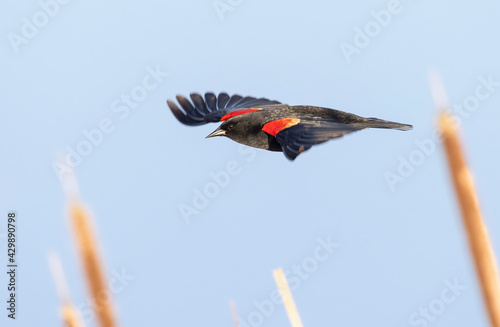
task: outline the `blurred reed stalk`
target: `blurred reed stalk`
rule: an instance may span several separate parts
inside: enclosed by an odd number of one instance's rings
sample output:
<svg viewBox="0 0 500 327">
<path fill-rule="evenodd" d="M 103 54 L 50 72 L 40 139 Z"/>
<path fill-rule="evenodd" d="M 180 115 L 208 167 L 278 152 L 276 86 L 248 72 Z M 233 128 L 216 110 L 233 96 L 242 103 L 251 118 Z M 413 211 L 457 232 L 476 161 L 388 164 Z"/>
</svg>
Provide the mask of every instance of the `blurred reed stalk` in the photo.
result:
<svg viewBox="0 0 500 327">
<path fill-rule="evenodd" d="M 477 272 L 480 282 L 491 325 L 496 327 L 500 327 L 500 284 L 495 257 L 488 233 L 487 228 L 484 223 L 481 216 L 478 199 L 476 195 L 471 174 L 466 164 L 464 155 L 462 151 L 457 131 L 454 125 L 452 118 L 446 113 L 442 113 L 439 122 L 439 126 L 442 133 L 450 171 L 456 193 L 461 209 L 463 221 L 465 225 L 470 247 L 474 260 Z"/>
<path fill-rule="evenodd" d="M 57 292 L 61 301 L 61 317 L 63 321 L 64 326 L 69 327 L 84 327 L 84 324 L 82 323 L 78 312 L 72 303 L 70 297 L 69 291 L 64 273 L 60 259 L 58 255 L 52 253 L 48 255 L 48 259 L 51 272 L 56 286 Z"/>
<path fill-rule="evenodd" d="M 282 268 L 277 269 L 273 271 L 274 278 L 276 283 L 284 305 L 287 312 L 288 317 L 292 326 L 293 327 L 303 327 L 300 317 L 293 298 L 287 282 L 287 280 Z"/>
<path fill-rule="evenodd" d="M 63 303 L 62 306 L 61 310 L 61 314 L 64 326 L 67 327 L 84 327 L 84 326 L 79 317 L 78 312 L 71 303 Z"/>
<path fill-rule="evenodd" d="M 101 264 L 99 252 L 96 239 L 89 220 L 87 211 L 80 202 L 75 201 L 70 204 L 70 217 L 73 228 L 79 254 L 84 270 L 90 295 L 94 302 L 97 318 L 101 327 L 116 327 L 115 316 L 113 312 L 111 294 L 107 289 Z"/>
<path fill-rule="evenodd" d="M 439 120 L 439 126 L 442 136 L 451 176 L 460 207 L 470 247 L 474 260 L 478 277 L 480 282 L 483 296 L 485 302 L 491 325 L 495 327 L 500 327 L 500 284 L 497 266 L 493 249 L 488 234 L 487 228 L 484 223 L 480 212 L 479 203 L 474 187 L 472 176 L 466 164 L 465 157 L 463 153 L 457 129 L 454 124 L 453 118 L 449 114 L 449 107 L 443 85 L 440 78 L 436 73 L 431 76 L 431 85 L 436 105 L 441 112 Z"/>
<path fill-rule="evenodd" d="M 229 302 L 230 307 L 231 317 L 232 317 L 233 327 L 239 327 L 239 323 L 237 313 L 236 306 L 234 302 L 232 301 Z"/>
<path fill-rule="evenodd" d="M 91 224 L 91 219 L 86 209 L 80 200 L 77 181 L 73 171 L 71 169 L 60 176 L 61 182 L 68 202 L 70 223 L 73 229 L 77 249 L 83 268 L 90 296 L 93 301 L 98 322 L 101 327 L 113 327 L 117 326 L 111 295 L 111 292 L 107 289 L 103 272 L 102 264 L 97 238 Z"/>
</svg>

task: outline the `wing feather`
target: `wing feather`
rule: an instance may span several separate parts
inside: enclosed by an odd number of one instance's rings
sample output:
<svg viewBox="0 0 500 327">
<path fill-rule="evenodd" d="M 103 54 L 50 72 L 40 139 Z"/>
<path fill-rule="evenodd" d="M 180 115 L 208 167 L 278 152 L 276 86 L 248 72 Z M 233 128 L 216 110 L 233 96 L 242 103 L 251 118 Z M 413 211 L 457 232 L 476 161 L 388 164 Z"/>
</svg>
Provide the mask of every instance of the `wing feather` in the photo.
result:
<svg viewBox="0 0 500 327">
<path fill-rule="evenodd" d="M 243 97 L 239 95 L 232 95 L 230 99 L 226 106 L 226 108 L 230 108 L 235 107 L 238 102 L 240 102 L 240 101 Z"/>
<path fill-rule="evenodd" d="M 249 108 L 260 108 L 268 106 L 270 108 L 277 108 L 276 104 L 282 104 L 280 102 L 263 98 L 247 97 L 243 97 L 239 95 L 234 95 L 230 96 L 226 93 L 221 93 L 217 96 L 211 92 L 207 92 L 204 97 L 196 93 L 190 93 L 190 102 L 186 97 L 179 95 L 176 98 L 181 107 L 180 109 L 174 101 L 167 100 L 167 103 L 174 115 L 181 123 L 194 126 L 204 124 L 211 122 L 219 122 L 224 115 L 237 110 Z"/>
<path fill-rule="evenodd" d="M 207 107 L 210 112 L 217 110 L 217 98 L 215 94 L 210 92 L 206 92 L 208 93 L 205 93 L 205 102 Z"/>
<path fill-rule="evenodd" d="M 192 101 L 195 106 L 197 112 L 202 116 L 203 116 L 208 113 L 209 113 L 209 111 L 202 96 L 198 94 L 194 93 L 191 93 L 190 96 Z"/>
<path fill-rule="evenodd" d="M 223 110 L 226 108 L 227 103 L 228 103 L 230 98 L 228 94 L 226 93 L 220 93 L 218 97 L 217 104 L 218 107 L 215 109 L 220 108 L 218 109 Z M 213 110 L 215 111 L 217 110 Z"/>
<path fill-rule="evenodd" d="M 288 159 L 293 160 L 300 154 L 315 145 L 323 143 L 331 139 L 343 137 L 346 134 L 354 132 L 363 128 L 358 126 L 340 123 L 333 121 L 320 121 L 301 119 L 300 123 L 280 131 L 276 136 L 276 140 L 281 144 L 284 154 Z"/>
</svg>

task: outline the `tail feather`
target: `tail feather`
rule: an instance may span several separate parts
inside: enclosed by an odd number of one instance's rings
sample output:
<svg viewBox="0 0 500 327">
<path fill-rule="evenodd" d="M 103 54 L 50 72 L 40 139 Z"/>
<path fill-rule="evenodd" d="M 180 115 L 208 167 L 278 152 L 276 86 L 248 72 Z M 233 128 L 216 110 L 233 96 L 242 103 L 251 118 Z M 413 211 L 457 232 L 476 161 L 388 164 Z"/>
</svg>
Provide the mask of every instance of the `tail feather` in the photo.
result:
<svg viewBox="0 0 500 327">
<path fill-rule="evenodd" d="M 392 129 L 396 129 L 404 131 L 411 130 L 412 130 L 413 126 L 408 124 L 405 124 L 389 121 L 384 120 L 376 118 L 367 118 L 367 120 L 364 124 L 365 124 L 365 128 L 377 128 Z"/>
</svg>

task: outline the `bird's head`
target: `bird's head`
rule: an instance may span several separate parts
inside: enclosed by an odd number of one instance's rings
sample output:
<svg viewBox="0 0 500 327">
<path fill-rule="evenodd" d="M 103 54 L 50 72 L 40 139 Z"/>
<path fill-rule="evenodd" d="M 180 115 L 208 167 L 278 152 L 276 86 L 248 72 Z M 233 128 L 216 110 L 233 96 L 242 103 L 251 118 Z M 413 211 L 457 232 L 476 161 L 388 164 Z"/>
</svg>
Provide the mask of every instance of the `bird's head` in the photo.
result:
<svg viewBox="0 0 500 327">
<path fill-rule="evenodd" d="M 218 136 L 225 136 L 237 142 L 248 145 L 255 146 L 253 143 L 255 142 L 254 138 L 260 133 L 262 133 L 258 123 L 256 125 L 252 118 L 253 117 L 245 117 L 249 115 L 247 114 L 233 117 L 225 121 L 213 132 L 206 137 L 207 138 Z"/>
</svg>

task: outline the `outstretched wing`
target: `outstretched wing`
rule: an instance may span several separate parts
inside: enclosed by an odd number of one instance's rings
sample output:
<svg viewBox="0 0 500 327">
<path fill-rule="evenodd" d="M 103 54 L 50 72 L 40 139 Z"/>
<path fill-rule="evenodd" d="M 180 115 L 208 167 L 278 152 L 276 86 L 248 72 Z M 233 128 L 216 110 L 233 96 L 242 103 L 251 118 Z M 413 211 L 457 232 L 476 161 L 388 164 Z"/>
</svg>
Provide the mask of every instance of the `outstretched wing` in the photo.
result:
<svg viewBox="0 0 500 327">
<path fill-rule="evenodd" d="M 281 102 L 269 100 L 265 98 L 245 97 L 238 95 L 229 96 L 227 93 L 221 93 L 217 96 L 213 93 L 207 92 L 203 98 L 200 94 L 194 93 L 190 93 L 191 102 L 185 97 L 178 95 L 176 98 L 182 109 L 182 111 L 174 101 L 167 100 L 168 105 L 175 116 L 181 123 L 188 125 L 200 125 L 212 122 L 217 122 L 228 119 L 233 116 L 259 110 L 263 107 L 281 104 Z"/>
<path fill-rule="evenodd" d="M 342 137 L 346 134 L 351 133 L 364 128 L 365 127 L 326 120 L 321 121 L 309 119 L 285 118 L 272 121 L 265 124 L 262 130 L 271 135 L 275 136 L 282 147 L 283 152 L 288 159 L 293 160 L 301 153 L 309 149 L 314 145 L 322 143 L 332 139 Z"/>
</svg>

